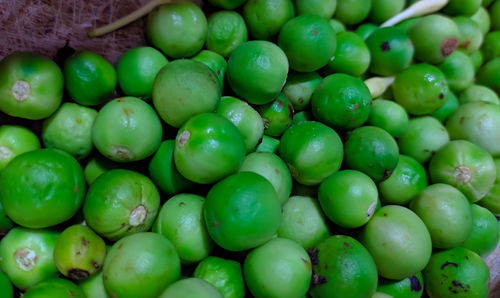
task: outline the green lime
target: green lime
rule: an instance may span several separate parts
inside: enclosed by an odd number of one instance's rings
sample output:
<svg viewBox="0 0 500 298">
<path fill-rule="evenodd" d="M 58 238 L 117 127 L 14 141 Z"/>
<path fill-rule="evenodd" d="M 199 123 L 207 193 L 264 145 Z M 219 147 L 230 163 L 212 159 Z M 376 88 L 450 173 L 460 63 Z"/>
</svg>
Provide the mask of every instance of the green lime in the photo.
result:
<svg viewBox="0 0 500 298">
<path fill-rule="evenodd" d="M 0 111 L 12 116 L 33 120 L 37 120 L 46 118 L 56 111 L 62 101 L 64 80 L 63 75 L 59 67 L 51 60 L 46 57 L 37 54 L 26 52 L 14 52 L 0 61 Z"/>
<path fill-rule="evenodd" d="M 487 9 L 484 7 L 480 6 L 476 13 L 471 16 L 470 18 L 478 24 L 483 35 L 490 31 L 492 21 L 489 14 Z M 495 5 L 498 6 L 500 9 L 500 5 Z M 493 7 L 492 5 L 492 9 L 493 11 Z"/>
<path fill-rule="evenodd" d="M 423 277 L 421 272 L 418 273 L 409 277 L 399 280 L 393 280 L 382 278 L 379 279 L 379 283 L 377 287 L 377 292 L 387 293 L 391 297 L 419 298 L 422 297 L 424 286 Z"/>
<path fill-rule="evenodd" d="M 482 46 L 484 36 L 479 25 L 469 17 L 460 16 L 452 19 L 455 23 L 459 29 L 458 48 L 463 51 L 468 55 L 469 55 L 478 50 Z"/>
<path fill-rule="evenodd" d="M 453 92 L 449 91 L 446 97 L 445 98 L 445 103 L 438 109 L 432 113 L 430 115 L 437 119 L 441 122 L 445 122 L 448 117 L 458 108 L 459 104 L 459 102 L 457 98 Z"/>
<path fill-rule="evenodd" d="M 500 238 L 500 229 L 496 217 L 487 209 L 475 204 L 471 204 L 472 216 L 472 232 L 465 242 L 460 246 L 462 246 L 475 252 L 481 256 L 485 256 L 494 251 Z"/>
<path fill-rule="evenodd" d="M 292 124 L 293 120 L 294 110 L 292 105 L 286 96 L 281 92 L 274 101 L 258 107 L 258 111 L 262 118 L 264 126 L 264 134 L 274 137 L 280 137 L 286 129 L 288 129 Z"/>
<path fill-rule="evenodd" d="M 267 40 L 275 36 L 286 22 L 294 17 L 295 13 L 295 9 L 292 0 L 248 0 L 244 6 L 242 14 L 248 27 L 250 34 L 256 39 Z"/>
<path fill-rule="evenodd" d="M 26 152 L 35 150 L 40 149 L 41 146 L 38 137 L 30 130 L 25 127 L 16 125 L 0 125 L 0 173 L 9 163 L 12 160 L 19 155 Z"/>
<path fill-rule="evenodd" d="M 112 169 L 119 168 L 122 164 L 117 163 L 110 160 L 106 158 L 99 154 L 94 154 L 88 161 L 84 169 L 84 173 L 85 179 L 88 185 L 92 185 L 97 178 L 104 173 Z"/>
<path fill-rule="evenodd" d="M 359 26 L 358 26 L 354 32 L 355 33 L 361 37 L 364 41 L 375 31 L 379 29 L 380 28 L 376 25 L 369 23 L 364 23 Z"/>
<path fill-rule="evenodd" d="M 499 82 L 500 74 L 500 56 L 489 61 L 482 65 L 482 66 L 477 73 L 476 78 L 476 83 L 487 86 L 494 90 L 498 93 L 500 90 L 500 80 Z"/>
<path fill-rule="evenodd" d="M 329 20 L 329 22 L 332 27 L 336 33 L 343 32 L 347 31 L 346 30 L 345 25 L 339 21 L 333 18 Z"/>
<path fill-rule="evenodd" d="M 221 258 L 213 256 L 209 256 L 200 262 L 196 268 L 193 274 L 194 277 L 207 281 L 213 285 L 223 294 L 224 298 L 243 298 L 245 294 L 245 288 L 242 273 L 241 264 L 235 261 Z"/>
<path fill-rule="evenodd" d="M 463 90 L 472 84 L 474 79 L 474 66 L 471 59 L 464 53 L 460 51 L 456 51 L 447 57 L 446 57 L 444 61 L 439 67 L 445 76 L 448 83 L 450 90 L 454 92 L 459 92 Z"/>
<path fill-rule="evenodd" d="M 331 19 L 336 9 L 337 4 L 337 0 L 295 0 L 294 2 L 296 10 L 296 16 L 309 14 L 318 16 L 328 20 Z"/>
<path fill-rule="evenodd" d="M 0 294 L 2 297 L 9 298 L 13 298 L 14 296 L 14 290 L 12 284 L 6 275 L 6 274 L 0 271 Z"/>
<path fill-rule="evenodd" d="M 496 105 L 500 105 L 500 101 L 498 95 L 492 89 L 485 86 L 473 84 L 461 92 L 458 98 L 459 104 L 463 105 L 470 102 L 484 102 L 491 103 Z"/>
<path fill-rule="evenodd" d="M 372 106 L 370 114 L 366 124 L 379 127 L 385 130 L 394 137 L 398 137 L 405 132 L 408 127 L 409 118 L 407 113 L 402 106 L 393 101 L 382 99 L 377 99 L 372 102 Z"/>
<path fill-rule="evenodd" d="M 307 109 L 309 105 L 312 95 L 314 91 L 321 82 L 322 78 L 317 72 L 302 73 L 298 72 L 291 72 L 288 76 L 286 83 L 282 91 L 284 95 L 288 98 L 291 103 L 293 107 L 294 111 L 301 111 Z"/>
<path fill-rule="evenodd" d="M 372 3 L 372 7 L 370 12 L 369 19 L 376 24 L 380 24 L 388 20 L 392 17 L 403 11 L 406 5 L 406 0 L 374 0 Z"/>
<path fill-rule="evenodd" d="M 190 59 L 204 64 L 210 68 L 216 75 L 219 81 L 220 85 L 220 89 L 223 90 L 224 88 L 224 80 L 227 67 L 227 63 L 224 57 L 219 54 L 218 53 L 206 50 L 203 50 L 195 56 Z"/>
<path fill-rule="evenodd" d="M 85 298 L 86 296 L 80 287 L 69 281 L 61 278 L 51 278 L 42 281 L 34 286 L 28 289 L 23 295 L 23 297 L 30 298 L 61 297 L 59 298 Z"/>
<path fill-rule="evenodd" d="M 204 280 L 197 278 L 185 278 L 177 281 L 168 286 L 158 298 L 182 298 L 186 297 L 209 298 L 222 298 L 224 297 L 215 286 L 208 282 Z"/>
<path fill-rule="evenodd" d="M 337 2 L 337 6 L 334 17 L 343 23 L 347 25 L 354 25 L 359 23 L 363 21 L 369 14 L 371 10 L 372 6 L 372 0 L 341 0 Z"/>
<path fill-rule="evenodd" d="M 334 54 L 332 58 L 328 63 L 326 69 L 327 73 L 335 73 L 339 72 L 354 76 L 361 76 L 366 72 L 370 64 L 371 59 L 370 52 L 362 37 L 353 32 L 339 32 L 336 36 L 337 46 Z"/>
<path fill-rule="evenodd" d="M 80 105 L 89 106 L 98 105 L 102 103 L 112 95 L 115 89 L 117 81 L 117 75 L 113 66 L 103 57 L 96 53 L 88 51 L 81 51 L 75 53 L 66 60 L 64 64 L 64 80 L 66 89 L 72 99 Z"/>
<path fill-rule="evenodd" d="M 102 270 L 97 273 L 85 279 L 78 281 L 78 284 L 84 293 L 87 297 L 98 298 L 108 298 L 108 296 L 104 287 L 103 277 L 103 273 Z"/>
<path fill-rule="evenodd" d="M 225 57 L 229 57 L 233 50 L 237 48 L 241 44 L 247 42 L 248 38 L 248 33 L 247 26 L 242 16 L 238 13 L 234 11 L 218 11 L 208 17 L 208 26 L 206 48 L 211 51 L 218 53 Z"/>
<path fill-rule="evenodd" d="M 443 12 L 449 15 L 472 16 L 479 8 L 481 6 L 482 0 L 450 0 L 445 7 L 444 6 Z"/>
<path fill-rule="evenodd" d="M 487 16 L 488 16 L 488 20 L 491 20 L 491 28 L 494 30 L 500 30 L 500 22 L 499 18 L 500 14 L 500 6 L 499 1 L 495 1 L 489 8 L 489 15 L 486 10 L 485 7 L 487 6 L 481 7 L 480 6 L 480 10 L 483 8 L 483 11 L 485 11 Z M 486 30 L 486 32 L 488 31 L 490 30 Z"/>
<path fill-rule="evenodd" d="M 168 62 L 167 58 L 159 51 L 151 47 L 144 46 L 131 49 L 125 52 L 120 58 L 116 67 L 119 86 L 124 93 L 129 96 L 133 96 L 145 99 L 151 98 L 153 85 L 156 76 L 162 67 L 164 67 Z"/>
</svg>

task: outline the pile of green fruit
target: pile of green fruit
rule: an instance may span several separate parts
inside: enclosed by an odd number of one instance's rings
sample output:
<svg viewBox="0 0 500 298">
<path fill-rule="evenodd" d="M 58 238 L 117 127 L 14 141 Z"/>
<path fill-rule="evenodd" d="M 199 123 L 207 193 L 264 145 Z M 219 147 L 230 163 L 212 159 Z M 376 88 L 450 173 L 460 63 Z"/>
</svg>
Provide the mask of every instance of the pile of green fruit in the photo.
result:
<svg viewBox="0 0 500 298">
<path fill-rule="evenodd" d="M 429 12 L 386 26 L 403 10 L 433 1 L 371 0 L 209 0 L 203 10 L 190 1 L 158 6 L 147 15 L 146 33 L 151 45 L 128 49 L 114 67 L 98 53 L 78 49 L 59 64 L 36 53 L 14 52 L 0 61 L 0 234 L 0 298 L 24 293 L 24 297 L 156 297 L 233 298 L 252 297 L 396 297 L 481 297 L 488 296 L 489 269 L 482 258 L 492 252 L 499 242 L 500 187 L 500 48 L 500 0 L 452 0 Z"/>
</svg>

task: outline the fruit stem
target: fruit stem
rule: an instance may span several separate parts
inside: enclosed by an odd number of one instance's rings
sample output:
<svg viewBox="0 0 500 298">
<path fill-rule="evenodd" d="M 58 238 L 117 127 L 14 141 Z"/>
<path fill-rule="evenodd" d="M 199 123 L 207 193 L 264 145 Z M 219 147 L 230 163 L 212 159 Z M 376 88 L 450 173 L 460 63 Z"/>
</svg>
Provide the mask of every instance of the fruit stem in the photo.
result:
<svg viewBox="0 0 500 298">
<path fill-rule="evenodd" d="M 131 13 L 107 25 L 94 29 L 93 29 L 88 32 L 88 36 L 92 38 L 95 37 L 99 37 L 112 32 L 133 22 L 137 20 L 151 12 L 155 8 L 160 5 L 172 2 L 174 0 L 150 0 L 149 2 Z"/>
<path fill-rule="evenodd" d="M 393 84 L 395 78 L 393 77 L 372 77 L 364 81 L 364 82 L 367 86 L 369 89 L 372 96 L 372 98 L 376 98 L 383 94 L 387 89 L 387 88 Z"/>
<path fill-rule="evenodd" d="M 380 27 L 386 27 L 395 25 L 400 22 L 409 18 L 419 16 L 426 14 L 435 12 L 439 10 L 445 6 L 450 0 L 421 0 L 416 2 L 412 5 L 407 8 L 400 13 L 394 16 L 382 24 Z"/>
</svg>

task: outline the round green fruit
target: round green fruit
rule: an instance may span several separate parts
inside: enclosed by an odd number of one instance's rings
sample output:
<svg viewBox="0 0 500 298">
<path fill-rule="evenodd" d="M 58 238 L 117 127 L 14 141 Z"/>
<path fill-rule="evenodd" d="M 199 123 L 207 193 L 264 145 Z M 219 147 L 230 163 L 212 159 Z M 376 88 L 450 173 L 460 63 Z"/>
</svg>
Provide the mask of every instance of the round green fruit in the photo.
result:
<svg viewBox="0 0 500 298">
<path fill-rule="evenodd" d="M 402 106 L 393 101 L 382 99 L 377 99 L 372 101 L 371 110 L 367 123 L 372 126 L 376 126 L 381 128 L 385 130 L 394 137 L 398 137 L 406 131 L 408 127 L 409 118 L 407 113 Z"/>
<path fill-rule="evenodd" d="M 6 167 L 9 162 L 19 155 L 26 152 L 35 150 L 40 149 L 40 142 L 37 136 L 30 130 L 23 126 L 13 125 L 0 125 L 0 173 Z"/>
<path fill-rule="evenodd" d="M 0 271 L 0 294 L 2 297 L 9 298 L 13 298 L 14 296 L 14 290 L 12 284 L 8 278 L 4 273 Z"/>
<path fill-rule="evenodd" d="M 276 35 L 287 21 L 293 18 L 295 14 L 295 10 L 293 2 L 290 0 L 275 0 L 271 1 L 267 0 L 248 0 L 244 6 L 242 14 L 248 27 L 249 32 L 255 39 L 262 40 L 270 39 Z"/>
<path fill-rule="evenodd" d="M 193 273 L 193 277 L 207 281 L 217 288 L 225 298 L 243 298 L 245 294 L 245 289 L 242 272 L 241 264 L 235 261 L 221 258 L 213 256 L 209 256 L 200 262 Z"/>
<path fill-rule="evenodd" d="M 424 286 L 423 277 L 421 272 L 418 273 L 409 277 L 405 278 L 401 280 L 392 280 L 381 278 L 379 279 L 379 283 L 377 287 L 377 292 L 385 293 L 393 297 L 416 298 L 422 297 Z"/>
<path fill-rule="evenodd" d="M 247 26 L 242 16 L 234 11 L 218 11 L 208 17 L 208 26 L 206 48 L 211 51 L 218 53 L 225 57 L 229 57 L 233 50 L 248 40 L 248 33 Z"/>
<path fill-rule="evenodd" d="M 475 252 L 481 256 L 485 256 L 494 251 L 498 243 L 500 236 L 500 230 L 498 221 L 494 215 L 487 209 L 475 204 L 471 204 L 472 216 L 472 232 L 465 242 L 460 246 L 462 246 Z"/>
<path fill-rule="evenodd" d="M 186 297 L 209 298 L 222 298 L 224 297 L 215 286 L 204 280 L 197 278 L 185 278 L 177 281 L 168 286 L 158 298 L 182 298 Z"/>
<path fill-rule="evenodd" d="M 23 295 L 23 297 L 30 298 L 61 297 L 59 298 L 85 298 L 86 296 L 80 287 L 69 281 L 61 278 L 53 278 L 44 280 L 32 287 L 27 290 Z"/>
<path fill-rule="evenodd" d="M 328 63 L 326 70 L 329 73 L 336 73 L 338 72 L 347 74 L 353 76 L 361 76 L 367 71 L 370 64 L 371 58 L 370 51 L 362 37 L 353 32 L 340 32 L 336 34 L 337 46 L 334 54 L 332 58 Z"/>
</svg>

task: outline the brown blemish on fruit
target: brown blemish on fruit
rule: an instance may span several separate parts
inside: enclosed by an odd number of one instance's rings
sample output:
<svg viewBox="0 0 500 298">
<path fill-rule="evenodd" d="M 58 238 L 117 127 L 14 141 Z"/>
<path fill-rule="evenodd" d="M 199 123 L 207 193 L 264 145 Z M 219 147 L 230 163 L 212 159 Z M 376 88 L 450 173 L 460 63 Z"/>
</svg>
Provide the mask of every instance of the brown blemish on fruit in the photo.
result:
<svg viewBox="0 0 500 298">
<path fill-rule="evenodd" d="M 217 70 L 217 75 L 220 76 L 221 75 L 221 71 L 219 70 Z"/>
<path fill-rule="evenodd" d="M 446 261 L 446 262 L 440 267 L 442 271 L 445 267 L 450 265 L 455 267 L 458 268 L 458 265 L 455 263 Z"/>
<path fill-rule="evenodd" d="M 132 152 L 127 146 L 117 145 L 112 145 L 111 148 L 111 153 L 112 157 L 117 157 L 122 160 L 130 160 L 134 158 L 134 154 Z"/>
<path fill-rule="evenodd" d="M 359 104 L 354 104 L 353 106 L 353 110 L 357 110 L 359 108 Z"/>
<path fill-rule="evenodd" d="M 471 179 L 472 174 L 470 169 L 468 167 L 464 166 L 460 166 L 456 168 L 454 174 L 455 180 L 459 185 L 462 184 L 468 183 Z"/>
<path fill-rule="evenodd" d="M 21 102 L 23 101 L 29 96 L 30 92 L 30 87 L 29 83 L 23 80 L 19 80 L 14 83 L 14 84 L 12 88 L 12 94 L 17 101 Z"/>
<path fill-rule="evenodd" d="M 75 193 L 79 191 L 79 189 L 77 185 L 74 186 L 74 191 Z"/>
<path fill-rule="evenodd" d="M 458 44 L 458 42 L 457 38 L 453 38 L 445 38 L 441 44 L 441 54 L 445 57 L 449 56 L 456 48 Z"/>
<path fill-rule="evenodd" d="M 76 118 L 75 121 L 77 124 L 81 124 L 82 122 L 83 121 L 79 118 Z"/>
<path fill-rule="evenodd" d="M 179 202 L 178 206 L 181 207 L 185 205 L 185 203 L 183 202 Z"/>
<path fill-rule="evenodd" d="M 388 41 L 383 41 L 385 42 L 382 42 L 380 47 L 382 51 L 388 51 L 390 50 L 390 46 Z"/>
<path fill-rule="evenodd" d="M 124 99 L 122 98 L 124 97 L 117 99 L 117 102 L 121 102 L 119 103 L 123 102 Z"/>
<path fill-rule="evenodd" d="M 277 99 L 276 102 L 276 106 L 277 104 L 278 108 L 282 108 L 284 104 L 285 103 L 281 100 Z"/>
<path fill-rule="evenodd" d="M 346 242 L 343 243 L 344 247 L 350 247 L 350 244 Z"/>
<path fill-rule="evenodd" d="M 386 169 L 383 174 L 383 178 L 384 180 L 390 177 L 393 171 L 393 170 L 390 169 Z"/>
<path fill-rule="evenodd" d="M 459 45 L 460 48 L 467 49 L 469 46 L 471 42 L 471 40 L 466 40 L 466 41 L 460 44 Z"/>
<path fill-rule="evenodd" d="M 314 265 L 318 265 L 319 263 L 319 257 L 318 259 L 319 250 L 316 248 L 309 248 L 307 251 L 308 254 L 311 260 L 311 264 Z"/>
<path fill-rule="evenodd" d="M 131 227 L 138 226 L 143 223 L 146 218 L 147 214 L 147 211 L 144 205 L 140 204 L 130 212 L 129 223 L 129 229 L 131 229 Z"/>
<path fill-rule="evenodd" d="M 123 246 L 122 242 L 118 247 L 117 249 L 121 249 Z"/>
<path fill-rule="evenodd" d="M 190 137 L 190 132 L 188 130 L 184 130 L 179 136 L 177 142 L 179 146 L 179 147 L 183 147 L 188 141 Z"/>
<path fill-rule="evenodd" d="M 91 263 L 91 264 L 95 269 L 99 269 L 100 266 L 99 265 L 96 261 L 92 260 Z"/>
<path fill-rule="evenodd" d="M 387 217 L 387 213 L 383 213 L 383 216 L 386 217 Z"/>
<path fill-rule="evenodd" d="M 26 247 L 22 247 L 17 250 L 14 254 L 15 258 L 15 260 L 19 268 L 25 271 L 30 271 L 36 265 L 38 258 L 35 251 L 33 249 Z"/>
<path fill-rule="evenodd" d="M 214 223 L 216 228 L 219 228 L 220 224 L 218 221 L 214 221 L 216 222 Z"/>
<path fill-rule="evenodd" d="M 82 269 L 76 268 L 72 269 L 71 268 L 68 272 L 68 277 L 78 280 L 87 278 L 90 275 L 88 271 Z"/>
<path fill-rule="evenodd" d="M 75 296 L 73 291 L 71 290 L 69 290 L 69 292 L 71 296 Z"/>
<path fill-rule="evenodd" d="M 315 285 L 321 285 L 327 283 L 327 278 L 323 276 L 320 276 L 316 274 L 313 274 L 312 277 L 312 284 Z"/>
<path fill-rule="evenodd" d="M 308 260 L 301 258 L 301 259 L 305 265 L 306 269 L 309 271 L 313 270 L 312 269 L 311 261 L 310 263 Z"/>
<path fill-rule="evenodd" d="M 130 113 L 131 114 L 134 112 L 132 110 L 124 108 L 123 111 L 127 117 L 130 117 Z"/>
<path fill-rule="evenodd" d="M 84 237 L 82 237 L 81 242 L 82 245 L 85 246 L 89 243 Z"/>
<path fill-rule="evenodd" d="M 462 116 L 459 121 L 459 124 L 463 124 L 463 123 L 465 119 L 466 118 Z"/>
<path fill-rule="evenodd" d="M 410 279 L 411 286 L 410 284 L 411 291 L 413 291 L 417 292 L 421 291 L 422 287 L 422 286 L 420 282 L 416 276 L 411 276 Z"/>
<path fill-rule="evenodd" d="M 319 33 L 318 30 L 314 30 L 313 33 L 315 35 L 317 35 Z"/>
<path fill-rule="evenodd" d="M 277 173 L 275 174 L 279 174 L 279 170 L 277 169 L 273 170 Z"/>
<path fill-rule="evenodd" d="M 301 97 L 300 98 L 299 96 L 298 101 L 301 105 L 304 101 L 305 100 Z"/>
</svg>

